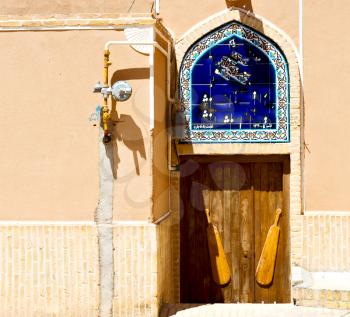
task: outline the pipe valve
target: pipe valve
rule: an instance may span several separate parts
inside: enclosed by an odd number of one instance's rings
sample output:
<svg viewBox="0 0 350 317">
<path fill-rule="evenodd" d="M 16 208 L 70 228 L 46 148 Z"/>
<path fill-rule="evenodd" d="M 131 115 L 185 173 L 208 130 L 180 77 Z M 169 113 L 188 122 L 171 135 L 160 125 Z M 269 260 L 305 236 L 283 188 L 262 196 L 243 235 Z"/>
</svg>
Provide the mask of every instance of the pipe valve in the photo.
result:
<svg viewBox="0 0 350 317">
<path fill-rule="evenodd" d="M 125 101 L 129 99 L 132 93 L 132 89 L 130 85 L 125 81 L 118 81 L 114 83 L 112 87 L 102 85 L 99 81 L 95 84 L 93 91 L 95 93 L 100 93 L 102 94 L 104 98 L 108 98 L 111 94 L 115 100 L 120 101 Z"/>
<path fill-rule="evenodd" d="M 108 100 L 111 95 L 114 99 L 118 101 L 124 101 L 130 98 L 132 92 L 132 88 L 127 82 L 123 81 L 117 81 L 111 88 L 108 83 L 109 82 L 108 69 L 111 64 L 109 60 L 110 51 L 107 49 L 105 49 L 104 54 L 104 80 L 103 85 L 99 80 L 95 85 L 93 89 L 93 93 L 102 93 L 104 101 L 101 111 L 100 119 L 102 120 L 102 124 L 104 132 L 103 142 L 106 144 L 110 142 L 112 138 L 108 128 L 108 123 L 111 117 L 110 112 L 108 105 Z M 93 118 L 89 118 L 93 123 L 96 119 L 94 115 Z"/>
<path fill-rule="evenodd" d="M 99 80 L 95 85 L 93 89 L 93 93 L 100 93 L 103 87 L 104 87 L 100 82 Z"/>
<path fill-rule="evenodd" d="M 105 85 L 102 85 L 99 80 L 95 85 L 93 89 L 93 93 L 101 93 L 103 96 L 103 98 L 107 98 L 112 94 L 112 90 L 109 86 Z"/>
</svg>

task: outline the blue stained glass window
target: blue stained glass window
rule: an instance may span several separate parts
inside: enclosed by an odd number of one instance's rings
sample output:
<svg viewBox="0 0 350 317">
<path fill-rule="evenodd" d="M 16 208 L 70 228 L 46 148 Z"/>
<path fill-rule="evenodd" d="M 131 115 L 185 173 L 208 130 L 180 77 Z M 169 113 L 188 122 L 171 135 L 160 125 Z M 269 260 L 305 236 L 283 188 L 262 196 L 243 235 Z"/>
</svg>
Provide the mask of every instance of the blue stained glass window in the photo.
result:
<svg viewBox="0 0 350 317">
<path fill-rule="evenodd" d="M 289 102 L 288 71 L 286 61 L 277 47 L 260 34 L 237 23 L 231 23 L 206 36 L 193 45 L 186 54 L 180 72 L 180 97 L 182 108 L 187 121 L 185 137 L 183 141 L 200 142 L 289 142 Z"/>
</svg>

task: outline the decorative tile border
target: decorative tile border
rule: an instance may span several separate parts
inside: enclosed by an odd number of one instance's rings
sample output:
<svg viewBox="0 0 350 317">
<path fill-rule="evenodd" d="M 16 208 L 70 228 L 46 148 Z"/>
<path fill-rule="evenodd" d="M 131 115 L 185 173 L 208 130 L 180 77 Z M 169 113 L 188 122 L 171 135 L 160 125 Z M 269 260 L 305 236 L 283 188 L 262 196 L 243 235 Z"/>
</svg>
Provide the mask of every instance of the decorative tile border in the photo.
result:
<svg viewBox="0 0 350 317">
<path fill-rule="evenodd" d="M 236 22 L 232 22 L 212 32 L 201 39 L 190 48 L 185 55 L 180 70 L 179 82 L 180 92 L 180 110 L 183 114 L 185 118 L 185 133 L 182 142 L 235 142 L 239 143 L 244 142 L 289 142 L 289 87 L 288 66 L 284 57 L 277 47 L 260 34 Z M 247 130 L 215 130 L 193 131 L 191 128 L 191 76 L 192 69 L 198 60 L 207 50 L 221 42 L 234 37 L 238 37 L 248 41 L 265 53 L 273 64 L 276 72 L 277 94 L 276 93 L 277 109 L 277 128 L 272 130 L 255 129 Z"/>
</svg>

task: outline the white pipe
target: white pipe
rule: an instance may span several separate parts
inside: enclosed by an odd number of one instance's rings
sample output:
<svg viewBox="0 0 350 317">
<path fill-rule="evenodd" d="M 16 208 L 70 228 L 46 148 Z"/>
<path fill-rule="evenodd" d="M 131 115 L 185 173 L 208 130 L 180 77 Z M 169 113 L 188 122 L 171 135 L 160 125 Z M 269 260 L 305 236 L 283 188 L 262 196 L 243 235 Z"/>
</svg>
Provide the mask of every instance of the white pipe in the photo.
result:
<svg viewBox="0 0 350 317">
<path fill-rule="evenodd" d="M 158 225 L 165 220 L 171 215 L 171 211 L 169 211 L 167 212 L 154 221 L 153 224 Z"/>
<path fill-rule="evenodd" d="M 298 59 L 300 72 L 301 88 L 300 92 L 301 118 L 301 146 L 300 150 L 301 160 L 301 176 L 302 180 L 301 185 L 302 209 L 302 214 L 306 211 L 305 183 L 304 179 L 305 175 L 305 121 L 304 96 L 304 65 L 303 42 L 303 0 L 299 0 L 298 4 L 299 4 L 299 51 L 298 53 L 299 57 Z"/>
<path fill-rule="evenodd" d="M 301 80 L 303 84 L 303 75 L 304 71 L 303 66 L 303 0 L 299 0 L 299 56 L 300 70 Z"/>
<path fill-rule="evenodd" d="M 4 221 L 0 221 L 0 227 L 5 226 L 70 226 L 68 227 L 74 226 L 78 226 L 80 227 L 85 226 L 92 227 L 96 227 L 96 221 L 60 221 L 50 220 L 46 221 L 36 220 L 6 220 Z M 103 224 L 99 224 L 100 227 L 105 227 L 128 226 L 154 226 L 154 224 L 147 221 L 127 221 L 117 220 L 110 223 Z M 350 217 L 350 213 L 349 214 Z"/>
<path fill-rule="evenodd" d="M 38 26 L 0 26 L 0 32 L 7 32 L 28 31 L 60 31 L 83 30 L 123 30 L 128 27 L 146 28 L 151 26 L 147 24 L 143 25 L 140 25 L 136 23 L 132 23 L 130 24 L 108 25 L 103 25 L 99 26 L 95 25 L 84 25 L 64 26 L 66 25 L 50 26 L 46 25 Z M 49 22 L 52 20 L 40 20 L 38 21 L 44 23 Z M 88 19 L 80 19 L 84 24 L 86 20 L 87 21 L 91 21 Z M 26 22 L 26 20 L 17 20 L 22 22 Z M 66 20 L 63 20 L 69 23 L 70 19 Z"/>
<path fill-rule="evenodd" d="M 149 88 L 150 116 L 150 129 L 153 130 L 154 126 L 154 48 L 157 48 L 163 55 L 169 59 L 169 55 L 157 42 L 153 41 L 143 41 L 145 42 L 139 41 L 141 42 L 135 41 L 136 42 L 128 41 L 109 41 L 105 44 L 104 48 L 105 50 L 109 50 L 110 46 L 115 45 L 148 45 L 152 46 L 151 50 L 149 54 L 149 67 L 150 71 L 149 84 Z M 169 83 L 168 85 L 170 86 L 170 80 L 168 79 Z M 169 94 L 170 92 L 170 87 L 169 88 Z"/>
<path fill-rule="evenodd" d="M 159 15 L 160 11 L 160 0 L 155 0 L 154 4 L 155 8 L 155 15 Z"/>
<path fill-rule="evenodd" d="M 51 220 L 53 221 L 27 220 L 15 220 L 11 221 L 0 221 L 0 226 L 96 226 L 96 222 L 94 221 L 57 221 Z"/>
<path fill-rule="evenodd" d="M 149 88 L 149 92 L 150 112 L 150 130 L 152 131 L 154 128 L 154 114 L 155 110 L 154 103 L 155 100 L 154 95 L 154 55 L 155 51 L 154 50 L 154 46 L 152 46 L 151 49 L 151 51 L 149 55 L 149 67 L 150 71 Z"/>
<path fill-rule="evenodd" d="M 22 26 L 18 26 L 20 27 L 0 27 L 0 32 L 4 32 L 31 31 L 58 31 L 87 30 L 124 30 L 126 26 L 51 26 L 53 27 L 48 26 L 28 27 Z"/>
<path fill-rule="evenodd" d="M 122 41 L 110 41 L 106 43 L 104 47 L 105 50 L 109 50 L 109 47 L 113 45 L 131 45 L 129 46 L 136 45 L 151 45 L 158 49 L 164 56 L 168 58 L 169 56 L 168 52 L 164 49 L 156 42 L 155 41 L 149 42 L 140 42 Z M 150 55 L 154 55 L 154 51 L 152 54 L 152 51 Z M 170 80 L 169 81 L 170 83 Z"/>
<path fill-rule="evenodd" d="M 154 41 L 150 42 L 148 41 L 142 42 L 120 41 L 108 41 L 105 45 L 103 49 L 108 50 L 110 46 L 115 45 L 152 45 L 160 51 L 167 59 L 167 98 L 169 102 L 173 103 L 175 102 L 174 98 L 171 98 L 170 86 L 171 66 L 171 44 L 161 33 L 156 30 L 156 33 L 162 37 L 167 43 L 168 47 L 167 51 L 161 47 L 158 43 Z"/>
<path fill-rule="evenodd" d="M 155 41 L 136 41 L 135 42 L 129 41 L 109 41 L 105 44 L 104 49 L 107 50 L 108 50 L 110 46 L 115 45 L 153 45 L 153 46 L 157 44 Z"/>
</svg>

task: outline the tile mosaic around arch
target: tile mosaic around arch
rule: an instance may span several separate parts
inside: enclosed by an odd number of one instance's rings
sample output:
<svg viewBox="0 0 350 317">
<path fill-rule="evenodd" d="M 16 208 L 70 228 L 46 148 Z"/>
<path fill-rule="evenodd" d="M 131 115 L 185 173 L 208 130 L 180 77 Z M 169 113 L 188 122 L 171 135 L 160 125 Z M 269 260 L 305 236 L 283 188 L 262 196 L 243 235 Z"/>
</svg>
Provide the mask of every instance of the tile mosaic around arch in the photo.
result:
<svg viewBox="0 0 350 317">
<path fill-rule="evenodd" d="M 180 110 L 185 119 L 184 131 L 184 135 L 181 141 L 185 143 L 206 143 L 225 142 L 230 143 L 263 142 L 267 143 L 286 142 L 290 142 L 289 119 L 289 87 L 288 68 L 287 63 L 281 52 L 264 36 L 241 24 L 236 22 L 231 22 L 204 37 L 191 47 L 186 53 L 180 68 L 179 84 Z M 265 129 L 253 130 L 213 130 L 193 131 L 190 124 L 191 102 L 191 69 L 201 54 L 220 41 L 227 39 L 234 36 L 237 36 L 250 42 L 263 51 L 274 65 L 276 70 L 277 94 L 276 98 L 277 110 L 277 125 L 276 129 L 271 130 Z"/>
</svg>

